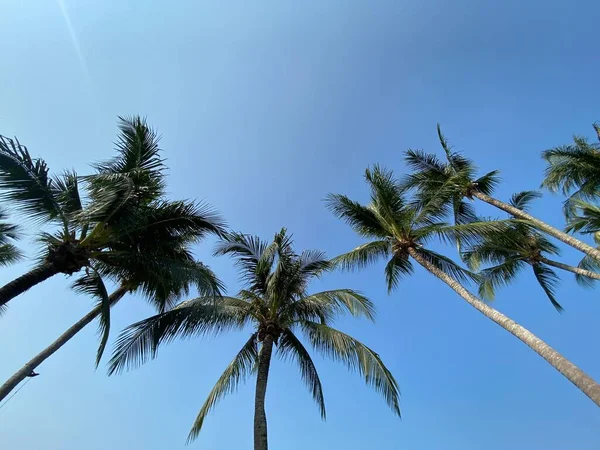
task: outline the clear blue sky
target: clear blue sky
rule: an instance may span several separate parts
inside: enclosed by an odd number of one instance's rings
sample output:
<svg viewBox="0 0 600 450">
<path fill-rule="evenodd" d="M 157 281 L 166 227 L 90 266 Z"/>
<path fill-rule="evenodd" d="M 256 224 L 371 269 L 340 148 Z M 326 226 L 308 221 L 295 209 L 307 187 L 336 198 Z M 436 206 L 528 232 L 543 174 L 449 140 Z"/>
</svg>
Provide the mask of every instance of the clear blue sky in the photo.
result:
<svg viewBox="0 0 600 450">
<path fill-rule="evenodd" d="M 324 209 L 321 199 L 332 190 L 366 200 L 362 171 L 376 161 L 402 172 L 401 151 L 412 146 L 437 151 L 435 124 L 441 122 L 450 140 L 487 170 L 500 169 L 505 182 L 496 193 L 503 198 L 518 190 L 537 188 L 543 173 L 540 150 L 569 141 L 573 132 L 591 135 L 591 122 L 600 119 L 598 32 L 599 3 L 590 0 L 530 2 L 430 1 L 305 1 L 223 2 L 71 1 L 35 1 L 3 0 L 1 7 L 0 134 L 17 135 L 33 154 L 43 156 L 55 171 L 73 167 L 84 174 L 90 162 L 111 156 L 117 114 L 143 114 L 161 132 L 170 167 L 171 196 L 205 199 L 219 209 L 233 228 L 270 238 L 282 225 L 294 232 L 299 248 L 320 248 L 333 256 L 361 242 Z M 479 314 L 441 284 L 420 270 L 390 297 L 385 292 L 381 266 L 356 274 L 333 274 L 314 287 L 356 287 L 370 296 L 380 308 L 377 326 L 349 319 L 338 324 L 380 352 L 401 385 L 403 420 L 396 419 L 377 395 L 341 366 L 317 358 L 330 417 L 323 423 L 294 367 L 275 362 L 266 399 L 272 449 L 409 449 L 413 450 L 596 449 L 600 447 L 600 413 L 593 403 L 525 346 Z M 38 369 L 42 375 L 29 383 L 0 413 L 0 447 L 25 450 L 183 449 L 187 433 L 209 390 L 246 337 L 240 333 L 213 340 L 178 342 L 162 349 L 157 360 L 122 376 L 107 378 L 104 367 L 94 371 L 96 337 L 93 325 Z M 600 380 L 598 292 L 582 290 L 567 276 L 557 292 L 567 312 L 557 315 L 526 272 L 514 288 L 502 291 L 494 305 L 526 326 L 596 378 Z M 68 279 L 58 277 L 16 299 L 0 324 L 0 376 L 3 380 L 91 308 L 91 300 L 68 292 Z M 216 450 L 251 449 L 253 387 L 251 382 L 220 404 L 191 448 Z M 114 309 L 114 331 L 151 313 L 140 298 L 130 297 Z M 235 293 L 239 285 L 230 260 L 211 258 L 211 241 L 197 249 Z M 560 199 L 547 195 L 534 209 L 539 216 L 561 226 Z M 2 284 L 28 268 L 25 264 L 0 271 Z M 574 264 L 579 256 L 565 250 L 564 259 Z"/>
</svg>

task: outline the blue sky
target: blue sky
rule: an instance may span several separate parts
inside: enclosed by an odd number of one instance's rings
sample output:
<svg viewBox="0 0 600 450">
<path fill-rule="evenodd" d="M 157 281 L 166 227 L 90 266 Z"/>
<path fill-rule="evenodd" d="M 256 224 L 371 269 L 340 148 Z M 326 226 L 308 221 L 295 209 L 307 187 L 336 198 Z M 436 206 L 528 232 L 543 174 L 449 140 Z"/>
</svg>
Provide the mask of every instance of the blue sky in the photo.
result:
<svg viewBox="0 0 600 450">
<path fill-rule="evenodd" d="M 89 163 L 111 155 L 118 114 L 143 114 L 160 132 L 170 168 L 169 188 L 173 198 L 199 198 L 214 204 L 235 229 L 269 238 L 283 225 L 295 234 L 298 248 L 320 248 L 332 256 L 356 246 L 361 241 L 325 210 L 321 199 L 332 190 L 366 200 L 362 172 L 367 165 L 378 162 L 403 173 L 401 152 L 409 147 L 438 151 L 434 124 L 441 122 L 450 141 L 486 170 L 501 169 L 504 182 L 496 194 L 503 199 L 518 190 L 537 188 L 542 178 L 541 150 L 569 141 L 572 133 L 592 135 L 590 124 L 599 119 L 597 26 L 600 4 L 590 1 L 505 2 L 452 1 L 329 1 L 199 2 L 95 1 L 3 1 L 1 7 L 0 134 L 17 135 L 33 154 L 43 156 L 56 172 L 71 167 L 85 174 Z M 380 265 L 356 274 L 334 273 L 313 287 L 360 288 L 379 306 L 378 325 L 349 319 L 338 324 L 378 351 L 401 383 L 403 420 L 393 417 L 382 399 L 341 366 L 316 358 L 325 390 L 329 419 L 323 423 L 294 366 L 274 363 L 266 401 L 271 447 L 295 450 L 310 448 L 447 450 L 562 448 L 597 449 L 600 444 L 600 415 L 593 403 L 525 346 L 479 314 L 440 283 L 419 271 L 388 297 Z M 246 338 L 244 334 L 175 343 L 161 350 L 159 358 L 138 370 L 110 379 L 103 368 L 93 370 L 97 337 L 92 325 L 38 369 L 40 374 L 0 411 L 0 442 L 4 448 L 70 450 L 183 448 L 190 425 L 214 382 Z M 494 304 L 600 380 L 598 292 L 581 289 L 567 276 L 557 292 L 567 312 L 557 315 L 527 272 L 513 288 L 502 290 Z M 69 280 L 57 277 L 16 299 L 0 324 L 0 378 L 6 378 L 89 309 L 92 301 L 68 292 Z M 192 449 L 251 449 L 253 387 L 251 382 L 217 406 Z M 141 299 L 129 296 L 113 310 L 114 331 L 152 313 Z M 198 247 L 198 256 L 216 270 L 234 294 L 239 286 L 230 260 L 211 258 L 212 241 Z M 560 198 L 547 194 L 533 209 L 538 216 L 561 227 Z M 5 283 L 28 268 L 22 265 L 1 270 L 0 281 Z M 563 259 L 574 264 L 579 255 L 565 249 Z"/>
</svg>

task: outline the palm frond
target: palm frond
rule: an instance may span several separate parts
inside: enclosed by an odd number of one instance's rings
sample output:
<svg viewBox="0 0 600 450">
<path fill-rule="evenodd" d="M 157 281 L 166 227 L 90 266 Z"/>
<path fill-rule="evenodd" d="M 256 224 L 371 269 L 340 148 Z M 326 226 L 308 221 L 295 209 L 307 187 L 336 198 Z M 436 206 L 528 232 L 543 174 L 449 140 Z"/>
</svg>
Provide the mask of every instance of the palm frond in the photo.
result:
<svg viewBox="0 0 600 450">
<path fill-rule="evenodd" d="M 33 159 L 26 147 L 15 140 L 0 136 L 0 195 L 1 199 L 8 202 L 14 202 L 19 205 L 17 210 L 26 217 L 44 221 L 59 219 L 64 227 L 67 228 L 67 222 L 60 205 L 54 195 L 53 183 L 46 162 L 41 159 Z"/>
<path fill-rule="evenodd" d="M 579 263 L 577 267 L 594 272 L 600 272 L 600 262 L 596 259 L 588 255 L 586 255 Z M 578 283 L 584 287 L 590 287 L 594 285 L 596 280 L 592 278 L 576 274 L 575 278 Z"/>
<path fill-rule="evenodd" d="M 76 292 L 82 294 L 89 295 L 97 299 L 97 303 L 100 307 L 99 324 L 99 334 L 101 338 L 96 358 L 96 367 L 98 367 L 107 344 L 110 332 L 110 312 L 111 304 L 106 287 L 100 275 L 95 269 L 91 268 L 90 272 L 77 279 L 72 285 L 72 289 Z"/>
<path fill-rule="evenodd" d="M 12 264 L 19 261 L 23 258 L 23 254 L 17 247 L 12 244 L 0 244 L 0 266 L 4 266 Z"/>
<path fill-rule="evenodd" d="M 387 263 L 384 270 L 387 287 L 389 293 L 397 287 L 401 278 L 412 274 L 414 270 L 413 265 L 406 255 L 402 255 L 394 254 Z"/>
<path fill-rule="evenodd" d="M 126 328 L 118 337 L 112 357 L 109 363 L 109 375 L 136 367 L 155 357 L 160 344 L 169 342 L 178 337 L 189 337 L 203 335 L 212 333 L 216 334 L 233 329 L 241 329 L 249 319 L 251 312 L 250 305 L 243 300 L 229 297 L 220 297 L 216 299 L 211 296 L 186 301 L 169 311 L 156 315 L 133 324 Z"/>
<path fill-rule="evenodd" d="M 362 245 L 347 253 L 337 256 L 331 260 L 332 264 L 345 270 L 361 269 L 389 255 L 391 251 L 391 246 L 389 240 L 380 240 L 378 241 L 373 241 Z"/>
<path fill-rule="evenodd" d="M 567 227 L 566 228 L 567 232 L 578 232 L 584 234 L 592 234 L 600 231 L 600 206 L 580 200 L 575 200 L 572 205 L 573 207 L 574 213 L 570 215 Z"/>
<path fill-rule="evenodd" d="M 335 290 L 323 291 L 302 298 L 295 302 L 291 303 L 289 307 L 285 309 L 282 315 L 292 318 L 300 318 L 306 320 L 316 320 L 322 318 L 326 318 L 327 322 L 333 319 L 338 315 L 347 312 L 356 317 L 364 316 L 370 320 L 374 320 L 375 314 L 375 309 L 373 304 L 369 299 L 358 292 L 350 289 L 339 289 Z"/>
<path fill-rule="evenodd" d="M 420 255 L 426 260 L 440 270 L 449 275 L 456 280 L 462 283 L 472 281 L 477 282 L 481 282 L 479 275 L 472 272 L 462 267 L 451 259 L 434 251 L 423 248 L 417 250 Z"/>
<path fill-rule="evenodd" d="M 365 169 L 365 178 L 371 190 L 371 209 L 379 220 L 377 222 L 387 224 L 386 228 L 394 230 L 397 226 L 397 222 L 402 218 L 405 207 L 407 203 L 403 196 L 403 190 L 398 182 L 394 177 L 393 172 L 375 164 L 373 167 Z"/>
<path fill-rule="evenodd" d="M 525 267 L 526 263 L 520 259 L 506 259 L 501 264 L 485 269 L 480 273 L 481 281 L 479 288 L 479 295 L 486 300 L 494 300 L 496 289 L 512 282 L 517 275 L 519 271 Z"/>
<path fill-rule="evenodd" d="M 329 194 L 325 200 L 327 208 L 337 217 L 343 220 L 358 234 L 364 237 L 370 238 L 374 237 L 381 238 L 385 238 L 390 234 L 380 222 L 376 215 L 371 209 L 356 202 L 343 195 L 337 194 Z"/>
<path fill-rule="evenodd" d="M 222 374 L 209 394 L 196 419 L 188 436 L 187 443 L 196 439 L 201 430 L 205 419 L 208 414 L 214 407 L 218 401 L 228 394 L 236 391 L 238 387 L 253 371 L 258 358 L 257 335 L 255 332 L 241 349 Z"/>
<path fill-rule="evenodd" d="M 553 270 L 541 264 L 532 264 L 532 268 L 535 276 L 538 282 L 546 294 L 551 303 L 558 312 L 562 312 L 563 309 L 559 302 L 556 300 L 555 291 L 559 281 L 559 278 Z"/>
<path fill-rule="evenodd" d="M 326 356 L 344 363 L 349 369 L 358 371 L 364 377 L 366 382 L 382 395 L 393 412 L 400 416 L 399 401 L 399 390 L 397 382 L 382 361 L 378 354 L 360 342 L 348 335 L 325 325 L 306 321 L 302 323 L 303 329 L 312 345 Z"/>
<path fill-rule="evenodd" d="M 512 195 L 509 201 L 510 205 L 518 209 L 525 211 L 529 210 L 530 203 L 537 199 L 541 198 L 541 194 L 536 191 L 523 191 Z"/>
<path fill-rule="evenodd" d="M 500 184 L 501 180 L 499 176 L 499 171 L 495 170 L 490 172 L 489 172 L 478 178 L 473 181 L 473 186 L 480 192 L 486 195 L 491 195 L 496 187 Z"/>
<path fill-rule="evenodd" d="M 73 171 L 65 171 L 61 176 L 55 177 L 53 179 L 54 194 L 56 199 L 61 206 L 63 213 L 68 216 L 73 216 L 80 213 L 83 209 L 82 199 L 79 190 L 78 175 Z"/>
<path fill-rule="evenodd" d="M 324 399 L 321 382 L 318 373 L 309 353 L 292 331 L 286 328 L 282 334 L 279 341 L 278 351 L 283 359 L 290 357 L 296 360 L 299 366 L 301 376 L 311 393 L 320 410 L 321 418 L 325 421 L 326 415 Z"/>
</svg>

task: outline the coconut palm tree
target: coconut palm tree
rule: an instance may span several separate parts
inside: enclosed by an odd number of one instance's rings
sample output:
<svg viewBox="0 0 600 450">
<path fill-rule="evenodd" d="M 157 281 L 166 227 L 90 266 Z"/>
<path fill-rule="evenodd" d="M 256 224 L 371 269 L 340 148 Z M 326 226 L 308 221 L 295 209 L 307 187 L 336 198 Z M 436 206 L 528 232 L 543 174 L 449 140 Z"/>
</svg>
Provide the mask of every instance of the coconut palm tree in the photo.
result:
<svg viewBox="0 0 600 450">
<path fill-rule="evenodd" d="M 542 157 L 548 164 L 542 186 L 553 192 L 561 192 L 568 197 L 565 203 L 565 213 L 568 219 L 573 213 L 576 207 L 575 200 L 589 200 L 600 196 L 600 128 L 599 124 L 593 124 L 599 143 L 590 143 L 585 137 L 575 136 L 573 144 L 560 146 L 543 152 Z"/>
<path fill-rule="evenodd" d="M 334 259 L 335 263 L 345 269 L 361 268 L 382 258 L 389 259 L 385 269 L 385 276 L 389 291 L 394 289 L 403 277 L 414 272 L 412 260 L 446 284 L 474 308 L 523 342 L 543 358 L 600 406 L 600 385 L 560 354 L 532 333 L 509 318 L 491 307 L 467 290 L 463 283 L 477 277 L 464 269 L 450 259 L 425 247 L 435 237 L 450 239 L 459 238 L 469 245 L 479 239 L 489 237 L 506 230 L 510 223 L 502 222 L 477 222 L 461 225 L 449 226 L 438 220 L 447 213 L 439 204 L 446 199 L 434 198 L 418 206 L 405 198 L 405 191 L 391 172 L 376 166 L 372 169 L 367 169 L 365 176 L 371 191 L 371 202 L 366 206 L 354 201 L 343 195 L 329 195 L 327 202 L 328 206 L 336 216 L 344 220 L 361 236 L 371 240 L 353 250 Z"/>
<path fill-rule="evenodd" d="M 397 383 L 376 353 L 352 337 L 331 327 L 333 320 L 344 312 L 373 319 L 374 311 L 371 302 L 359 293 L 346 289 L 328 291 L 311 294 L 307 293 L 308 283 L 331 267 L 322 252 L 306 250 L 299 255 L 293 251 L 291 238 L 283 228 L 270 244 L 256 237 L 235 233 L 228 234 L 217 248 L 216 255 L 232 255 L 236 260 L 246 287 L 235 297 L 201 297 L 184 302 L 167 312 L 154 316 L 130 326 L 119 337 L 110 365 L 109 374 L 136 366 L 156 356 L 159 345 L 177 338 L 217 333 L 252 326 L 253 330 L 249 338 L 218 380 L 201 409 L 189 434 L 188 441 L 195 439 L 200 431 L 207 415 L 221 398 L 232 391 L 252 373 L 256 373 L 256 385 L 254 427 L 254 450 L 267 450 L 267 425 L 265 409 L 266 389 L 274 347 L 282 357 L 295 359 L 299 366 L 301 375 L 318 405 L 324 419 L 325 409 L 321 384 L 317 371 L 308 351 L 297 336 L 298 330 L 302 332 L 315 349 L 359 372 L 385 399 L 394 412 L 399 414 Z"/>
<path fill-rule="evenodd" d="M 120 241 L 127 237 L 137 225 L 137 216 L 150 203 L 155 202 L 150 210 L 155 211 L 158 205 L 157 201 L 164 192 L 164 165 L 160 156 L 159 137 L 140 117 L 120 118 L 120 131 L 117 142 L 117 156 L 112 160 L 95 165 L 97 174 L 80 178 L 73 172 L 66 172 L 60 176 L 51 177 L 46 163 L 40 159 L 33 159 L 26 148 L 17 141 L 5 138 L 0 139 L 0 188 L 2 198 L 15 204 L 28 218 L 54 225 L 56 229 L 53 233 L 41 232 L 40 239 L 45 247 L 41 260 L 35 268 L 0 288 L 0 305 L 6 305 L 10 300 L 34 286 L 59 273 L 71 275 L 84 268 L 105 267 L 113 262 L 120 264 L 125 259 L 117 251 Z M 87 197 L 82 196 L 79 187 L 80 181 L 87 187 Z M 202 229 L 208 224 L 202 221 L 195 224 Z M 181 220 L 195 220 L 192 216 Z M 127 270 L 123 267 L 114 270 Z"/>
<path fill-rule="evenodd" d="M 600 250 L 538 219 L 526 212 L 492 196 L 493 189 L 499 182 L 498 171 L 492 171 L 480 177 L 476 175 L 476 168 L 472 161 L 452 151 L 438 124 L 438 135 L 446 156 L 447 162 L 443 162 L 434 155 L 418 150 L 409 150 L 404 154 L 407 165 L 414 171 L 403 180 L 402 185 L 404 189 L 412 189 L 416 191 L 417 202 L 428 202 L 434 198 L 445 198 L 448 204 L 452 206 L 458 223 L 462 223 L 473 219 L 474 212 L 463 199 L 477 199 L 493 206 L 519 219 L 527 220 L 538 229 L 552 236 L 566 244 L 600 261 Z"/>
<path fill-rule="evenodd" d="M 0 211 L 0 266 L 8 265 L 18 261 L 23 256 L 19 250 L 12 242 L 19 238 L 18 227 L 5 221 L 8 218 L 4 212 Z"/>
<path fill-rule="evenodd" d="M 463 260 L 467 263 L 472 270 L 478 270 L 482 263 L 493 264 L 481 272 L 481 281 L 479 289 L 479 296 L 488 300 L 493 300 L 496 288 L 511 283 L 522 269 L 527 266 L 531 267 L 535 277 L 552 304 L 559 311 L 563 310 L 555 296 L 555 288 L 559 281 L 559 277 L 551 267 L 574 273 L 579 279 L 600 280 L 600 273 L 569 265 L 549 258 L 543 255 L 559 255 L 559 248 L 534 228 L 524 222 L 515 222 L 512 226 L 504 231 L 489 234 L 479 242 L 473 245 L 462 253 Z M 539 197 L 539 193 L 531 191 L 525 191 L 511 196 L 510 204 L 514 207 L 524 211 L 528 211 L 528 204 L 534 199 Z"/>
<path fill-rule="evenodd" d="M 73 284 L 75 291 L 93 296 L 99 301 L 96 306 L 47 347 L 30 360 L 0 387 L 0 402 L 36 368 L 57 351 L 92 321 L 99 317 L 101 340 L 96 359 L 98 365 L 106 345 L 110 328 L 110 309 L 128 293 L 140 292 L 158 311 L 163 311 L 173 306 L 180 297 L 189 295 L 190 287 L 195 286 L 199 292 L 208 297 L 219 295 L 223 286 L 209 268 L 194 260 L 190 247 L 208 233 L 222 233 L 222 229 L 214 213 L 205 207 L 201 208 L 189 202 L 161 202 L 155 211 L 138 215 L 139 227 L 135 229 L 113 249 L 112 258 L 119 258 L 118 263 L 104 264 L 104 255 L 99 260 L 96 270 L 77 279 Z M 110 295 L 100 274 L 110 279 L 118 286 Z M 206 222 L 204 228 L 197 225 Z M 182 205 L 186 213 L 182 214 Z"/>
</svg>

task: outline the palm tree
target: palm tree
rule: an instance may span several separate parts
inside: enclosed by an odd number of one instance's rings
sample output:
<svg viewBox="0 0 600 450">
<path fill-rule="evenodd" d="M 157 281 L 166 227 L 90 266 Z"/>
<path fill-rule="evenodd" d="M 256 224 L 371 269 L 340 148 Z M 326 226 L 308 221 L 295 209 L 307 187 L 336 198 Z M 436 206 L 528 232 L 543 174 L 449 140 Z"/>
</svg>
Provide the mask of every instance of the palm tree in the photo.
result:
<svg viewBox="0 0 600 450">
<path fill-rule="evenodd" d="M 454 211 L 458 223 L 463 223 L 474 218 L 474 212 L 464 200 L 465 198 L 471 200 L 475 198 L 491 205 L 519 219 L 526 220 L 538 229 L 552 236 L 566 244 L 600 261 L 600 250 L 597 249 L 542 221 L 522 210 L 491 196 L 494 188 L 499 182 L 498 171 L 492 171 L 480 177 L 476 177 L 476 168 L 472 161 L 451 150 L 438 124 L 438 135 L 446 156 L 447 162 L 443 162 L 434 155 L 418 150 L 408 150 L 405 154 L 405 162 L 414 171 L 404 179 L 402 183 L 403 188 L 416 190 L 417 201 L 421 203 L 426 203 L 435 198 L 445 198 Z"/>
<path fill-rule="evenodd" d="M 599 197 L 600 191 L 600 143 L 590 143 L 585 137 L 575 136 L 573 144 L 556 147 L 542 153 L 542 157 L 548 164 L 542 186 L 553 192 L 560 192 L 569 196 L 565 203 L 565 212 L 568 219 L 576 206 L 573 202 L 577 200 L 588 200 Z M 599 124 L 593 124 L 594 129 L 600 142 L 600 128 Z"/>
<path fill-rule="evenodd" d="M 136 366 L 156 356 L 159 345 L 177 338 L 244 329 L 249 324 L 254 328 L 251 336 L 220 377 L 201 409 L 188 436 L 188 442 L 197 437 L 208 413 L 224 395 L 231 392 L 252 373 L 257 373 L 256 386 L 254 424 L 254 450 L 267 450 L 267 427 L 265 401 L 270 365 L 274 346 L 282 358 L 294 358 L 299 365 L 301 375 L 318 405 L 324 419 L 325 409 L 320 379 L 309 353 L 297 336 L 297 332 L 301 330 L 313 347 L 325 355 L 345 363 L 351 369 L 358 370 L 368 383 L 381 393 L 394 412 L 399 414 L 397 383 L 376 353 L 352 337 L 331 327 L 331 321 L 344 312 L 373 319 L 374 311 L 371 302 L 359 293 L 346 289 L 328 291 L 311 294 L 307 292 L 308 283 L 331 267 L 323 252 L 306 250 L 299 255 L 293 252 L 291 237 L 282 229 L 270 244 L 256 237 L 235 233 L 228 234 L 218 246 L 216 255 L 231 255 L 236 258 L 246 288 L 236 297 L 201 297 L 184 302 L 171 310 L 131 325 L 119 337 L 110 365 L 109 374 Z"/>
<path fill-rule="evenodd" d="M 496 233 L 491 233 L 462 253 L 463 260 L 467 263 L 472 270 L 478 270 L 482 262 L 494 265 L 481 271 L 482 278 L 479 289 L 479 294 L 482 298 L 493 300 L 496 288 L 503 285 L 507 285 L 514 280 L 518 273 L 528 265 L 532 268 L 535 277 L 552 304 L 558 311 L 562 311 L 562 307 L 555 298 L 555 288 L 559 281 L 559 277 L 550 267 L 574 273 L 579 279 L 600 280 L 600 274 L 580 267 L 576 267 L 548 258 L 544 254 L 559 255 L 559 248 L 534 228 L 523 222 L 515 222 L 509 229 Z M 510 203 L 513 207 L 526 211 L 530 202 L 539 197 L 539 193 L 531 191 L 525 191 L 512 196 Z"/>
<path fill-rule="evenodd" d="M 12 224 L 6 222 L 7 216 L 0 210 L 0 266 L 8 265 L 18 261 L 22 256 L 21 252 L 18 249 L 12 242 L 19 238 L 18 227 Z"/>
<path fill-rule="evenodd" d="M 40 159 L 32 159 L 27 149 L 17 141 L 5 138 L 0 138 L 0 187 L 3 199 L 17 204 L 20 211 L 32 219 L 53 224 L 59 229 L 52 234 L 43 232 L 39 236 L 45 247 L 41 261 L 35 268 L 0 288 L 0 305 L 5 305 L 12 299 L 30 288 L 59 273 L 71 275 L 85 268 L 96 270 L 97 266 L 107 270 L 107 266 L 122 263 L 126 258 L 116 250 L 122 241 L 138 226 L 138 214 L 144 214 L 143 209 L 154 202 L 149 210 L 156 211 L 160 197 L 164 192 L 164 165 L 160 155 L 158 135 L 140 117 L 120 118 L 120 131 L 116 146 L 118 154 L 114 159 L 95 165 L 97 174 L 80 178 L 73 172 L 67 172 L 57 177 L 51 177 L 46 163 Z M 80 180 L 87 186 L 88 197 L 86 203 L 79 189 Z M 207 223 L 202 218 L 196 225 L 203 229 Z M 172 204 L 172 208 L 186 208 L 185 204 Z M 190 216 L 181 220 L 196 220 Z M 126 270 L 124 266 L 113 270 Z"/>
<path fill-rule="evenodd" d="M 440 206 L 440 199 L 433 199 L 418 206 L 404 198 L 405 190 L 390 172 L 377 167 L 366 170 L 366 179 L 371 189 L 371 203 L 366 206 L 354 201 L 343 195 L 330 195 L 327 200 L 328 206 L 336 216 L 344 220 L 361 236 L 371 240 L 353 250 L 334 259 L 335 263 L 345 269 L 361 268 L 382 258 L 389 258 L 384 272 L 389 290 L 395 289 L 402 276 L 413 273 L 413 260 L 446 284 L 473 307 L 527 345 L 555 368 L 600 406 L 600 385 L 568 360 L 526 329 L 485 303 L 466 289 L 462 283 L 478 277 L 464 269 L 448 258 L 425 247 L 432 238 L 439 237 L 452 240 L 457 237 L 467 243 L 472 243 L 481 238 L 489 237 L 506 230 L 506 222 L 476 222 L 462 225 L 448 226 L 438 220 L 447 213 Z"/>
<path fill-rule="evenodd" d="M 99 317 L 101 340 L 96 359 L 98 365 L 106 345 L 110 328 L 110 309 L 128 293 L 139 292 L 159 311 L 163 311 L 173 306 L 180 297 L 189 295 L 190 287 L 195 286 L 204 296 L 215 296 L 220 294 L 223 286 L 209 268 L 195 261 L 190 251 L 190 247 L 197 242 L 207 233 L 222 233 L 221 225 L 215 219 L 216 215 L 206 208 L 194 210 L 193 205 L 187 201 L 189 211 L 184 215 L 175 209 L 170 216 L 165 213 L 170 210 L 163 202 L 153 214 L 160 214 L 161 220 L 151 214 L 140 215 L 140 225 L 138 230 L 129 234 L 127 241 L 123 240 L 115 253 L 123 262 L 99 267 L 97 271 L 82 276 L 73 283 L 73 288 L 78 292 L 91 295 L 98 300 L 98 304 L 47 347 L 30 360 L 0 387 L 0 402 L 5 397 L 36 368 L 57 351 L 92 321 Z M 112 279 L 118 287 L 109 295 L 100 274 Z M 177 207 L 187 202 L 170 202 Z M 203 228 L 196 225 L 202 222 L 207 223 Z M 124 269 L 115 271 L 119 266 Z"/>
</svg>

